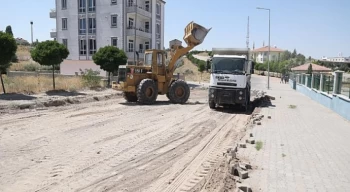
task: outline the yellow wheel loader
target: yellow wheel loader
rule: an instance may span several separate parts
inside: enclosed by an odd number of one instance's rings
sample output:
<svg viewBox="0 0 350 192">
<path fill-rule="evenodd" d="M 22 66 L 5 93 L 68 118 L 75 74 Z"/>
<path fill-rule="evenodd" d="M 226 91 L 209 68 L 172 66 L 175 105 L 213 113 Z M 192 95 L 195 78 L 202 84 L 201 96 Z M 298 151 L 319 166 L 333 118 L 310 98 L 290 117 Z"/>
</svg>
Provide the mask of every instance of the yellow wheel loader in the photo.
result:
<svg viewBox="0 0 350 192">
<path fill-rule="evenodd" d="M 167 52 L 163 50 L 151 49 L 145 51 L 143 64 L 139 65 L 120 65 L 118 71 L 118 79 L 117 90 L 121 90 L 126 101 L 131 102 L 138 102 L 142 104 L 153 104 L 159 95 L 164 95 L 165 93 L 171 103 L 181 104 L 186 103 L 190 95 L 190 89 L 186 82 L 180 79 L 175 79 L 173 76 L 178 59 L 187 54 L 190 50 L 199 45 L 203 42 L 206 36 L 211 29 L 207 29 L 200 25 L 193 22 L 190 22 L 185 28 L 185 33 L 183 38 L 187 45 L 187 47 L 181 46 L 181 41 L 177 40 L 170 41 L 169 46 L 171 50 L 170 55 L 170 59 L 167 58 Z"/>
</svg>

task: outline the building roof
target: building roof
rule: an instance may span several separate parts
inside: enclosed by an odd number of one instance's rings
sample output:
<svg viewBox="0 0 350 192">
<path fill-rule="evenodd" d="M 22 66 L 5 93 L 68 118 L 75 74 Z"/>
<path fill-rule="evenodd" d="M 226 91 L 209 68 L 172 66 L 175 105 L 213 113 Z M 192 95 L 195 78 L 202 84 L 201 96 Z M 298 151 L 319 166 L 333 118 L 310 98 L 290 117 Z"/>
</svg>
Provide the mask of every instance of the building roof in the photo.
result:
<svg viewBox="0 0 350 192">
<path fill-rule="evenodd" d="M 321 72 L 330 72 L 333 70 L 331 69 L 326 67 L 311 63 L 307 63 L 293 68 L 290 69 L 293 71 L 307 71 L 310 64 L 312 65 L 312 71 Z"/>
<path fill-rule="evenodd" d="M 268 52 L 269 46 L 266 46 L 252 50 L 252 52 Z M 270 52 L 283 52 L 285 51 L 276 47 L 271 47 L 270 45 Z"/>
</svg>

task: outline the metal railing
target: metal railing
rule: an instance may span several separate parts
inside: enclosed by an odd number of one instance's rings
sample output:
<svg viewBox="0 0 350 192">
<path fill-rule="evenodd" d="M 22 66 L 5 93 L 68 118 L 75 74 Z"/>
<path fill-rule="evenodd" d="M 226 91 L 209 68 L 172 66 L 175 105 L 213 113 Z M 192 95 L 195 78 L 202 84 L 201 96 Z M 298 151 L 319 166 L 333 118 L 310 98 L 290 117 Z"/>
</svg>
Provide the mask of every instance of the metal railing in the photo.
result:
<svg viewBox="0 0 350 192">
<path fill-rule="evenodd" d="M 127 26 L 127 29 L 135 29 L 136 27 L 136 30 L 141 31 L 147 33 L 151 33 L 151 30 L 146 28 L 138 27 L 132 26 L 134 25 L 131 25 Z"/>
</svg>

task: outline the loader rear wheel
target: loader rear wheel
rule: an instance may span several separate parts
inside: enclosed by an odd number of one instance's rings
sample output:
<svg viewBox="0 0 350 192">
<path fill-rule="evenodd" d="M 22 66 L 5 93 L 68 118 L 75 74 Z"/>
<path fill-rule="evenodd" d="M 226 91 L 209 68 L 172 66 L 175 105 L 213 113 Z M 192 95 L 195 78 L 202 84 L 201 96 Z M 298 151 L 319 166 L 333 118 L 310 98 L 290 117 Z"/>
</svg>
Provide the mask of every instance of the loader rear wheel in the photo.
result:
<svg viewBox="0 0 350 192">
<path fill-rule="evenodd" d="M 169 93 L 168 94 L 170 102 L 177 104 L 182 104 L 186 103 L 190 95 L 190 90 L 188 84 L 184 81 L 180 79 L 178 79 L 172 83 L 169 89 Z"/>
<path fill-rule="evenodd" d="M 158 94 L 158 88 L 155 82 L 151 79 L 145 79 L 141 81 L 137 88 L 137 95 L 138 101 L 142 104 L 152 104 L 156 101 Z"/>
<path fill-rule="evenodd" d="M 137 102 L 137 97 L 135 93 L 127 92 L 123 92 L 123 96 L 126 101 L 129 102 Z"/>
</svg>

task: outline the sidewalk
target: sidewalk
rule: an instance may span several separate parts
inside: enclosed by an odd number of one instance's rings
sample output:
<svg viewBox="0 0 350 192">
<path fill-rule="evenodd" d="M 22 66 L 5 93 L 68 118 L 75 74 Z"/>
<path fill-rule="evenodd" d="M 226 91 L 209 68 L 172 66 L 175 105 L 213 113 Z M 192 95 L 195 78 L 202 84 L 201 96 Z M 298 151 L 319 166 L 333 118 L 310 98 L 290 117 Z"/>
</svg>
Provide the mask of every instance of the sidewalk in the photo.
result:
<svg viewBox="0 0 350 192">
<path fill-rule="evenodd" d="M 278 78 L 270 78 L 270 85 L 271 89 L 266 92 L 277 99 L 271 102 L 276 107 L 263 108 L 261 112 L 264 116 L 261 125 L 256 125 L 251 131 L 253 134 L 255 141 L 263 141 L 263 148 L 259 151 L 255 149 L 255 145 L 247 145 L 246 149 L 239 150 L 238 154 L 241 159 L 248 159 L 252 165 L 257 167 L 248 174 L 250 178 L 243 181 L 252 187 L 253 192 L 258 191 L 270 192 L 279 191 L 289 191 L 293 192 L 300 191 L 350 191 L 350 148 L 350 122 L 330 110 L 298 92 L 290 88 L 289 84 L 280 84 Z M 254 81 L 261 81 L 254 89 L 266 89 L 267 76 L 255 76 Z M 289 108 L 289 105 L 295 105 L 297 108 Z M 271 119 L 266 118 L 271 115 Z"/>
</svg>

